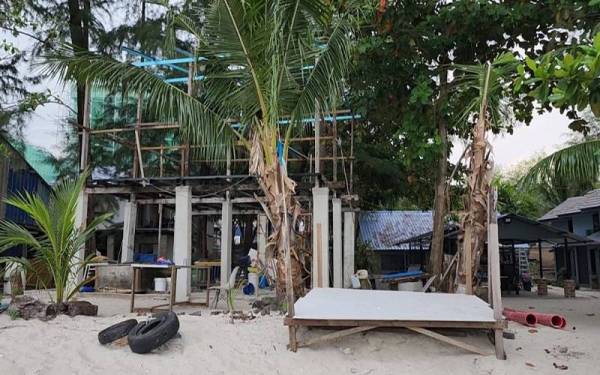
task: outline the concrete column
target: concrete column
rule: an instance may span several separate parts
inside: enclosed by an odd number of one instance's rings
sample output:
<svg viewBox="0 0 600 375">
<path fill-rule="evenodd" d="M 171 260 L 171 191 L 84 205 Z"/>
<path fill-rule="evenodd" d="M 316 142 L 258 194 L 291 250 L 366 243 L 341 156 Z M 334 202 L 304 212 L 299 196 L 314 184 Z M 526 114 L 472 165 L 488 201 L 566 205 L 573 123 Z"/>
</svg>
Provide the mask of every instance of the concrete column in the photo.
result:
<svg viewBox="0 0 600 375">
<path fill-rule="evenodd" d="M 332 201 L 333 232 L 333 286 L 336 288 L 343 288 L 343 276 L 342 243 L 342 208 L 341 199 L 335 197 Z"/>
<path fill-rule="evenodd" d="M 114 241 L 115 239 L 113 234 L 111 234 L 107 236 L 107 258 L 110 260 L 114 260 L 115 256 L 114 250 L 115 246 L 113 245 L 115 245 Z"/>
<path fill-rule="evenodd" d="M 124 208 L 123 236 L 122 240 L 121 263 L 133 262 L 134 253 L 135 237 L 136 226 L 137 216 L 137 203 L 133 200 L 132 200 L 125 203 Z"/>
<path fill-rule="evenodd" d="M 313 234 L 312 232 L 313 241 L 312 283 L 312 287 L 329 287 L 329 196 L 329 189 L 325 187 L 312 189 L 313 197 Z"/>
<path fill-rule="evenodd" d="M 83 191 L 79 193 L 75 216 L 75 226 L 81 230 L 85 229 L 87 223 L 88 201 L 88 194 Z M 77 259 L 72 266 L 74 272 L 79 267 L 79 263 L 83 261 L 86 255 L 85 253 L 86 249 L 85 244 L 82 247 L 78 249 L 76 256 Z M 69 282 L 73 288 L 78 282 L 82 280 L 83 274 L 83 268 L 79 272 L 71 274 Z"/>
<path fill-rule="evenodd" d="M 191 258 L 192 242 L 191 238 L 192 228 L 192 205 L 191 203 L 192 195 L 190 186 L 178 186 L 175 190 L 175 218 L 174 229 L 173 262 L 177 265 L 191 266 Z M 181 302 L 188 301 L 191 288 L 191 273 L 189 268 L 178 269 L 176 291 L 176 302 Z"/>
<path fill-rule="evenodd" d="M 351 288 L 351 277 L 355 271 L 354 259 L 355 251 L 355 212 L 344 212 L 344 221 L 343 258 L 343 283 L 345 288 Z"/>
<path fill-rule="evenodd" d="M 232 248 L 232 203 L 228 196 L 227 198 L 222 204 L 221 231 L 221 286 L 226 288 L 231 272 Z"/>
<path fill-rule="evenodd" d="M 257 236 L 258 257 L 260 261 L 263 265 L 266 265 L 266 249 L 268 234 L 267 235 L 268 225 L 268 220 L 267 216 L 263 214 L 259 214 L 257 222 L 257 232 L 256 236 Z"/>
</svg>

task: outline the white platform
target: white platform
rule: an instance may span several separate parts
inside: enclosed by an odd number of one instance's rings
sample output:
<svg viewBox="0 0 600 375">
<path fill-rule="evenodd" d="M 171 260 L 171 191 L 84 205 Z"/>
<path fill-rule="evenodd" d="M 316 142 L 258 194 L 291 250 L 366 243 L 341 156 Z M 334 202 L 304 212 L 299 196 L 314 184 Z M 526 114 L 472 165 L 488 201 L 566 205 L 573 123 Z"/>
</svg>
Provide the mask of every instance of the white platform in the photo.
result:
<svg viewBox="0 0 600 375">
<path fill-rule="evenodd" d="M 478 322 L 494 322 L 493 310 L 486 302 L 475 296 L 470 295 L 377 290 L 363 290 L 328 288 L 315 288 L 295 303 L 295 312 L 294 319 L 347 320 L 384 320 L 407 321 L 435 321 Z"/>
</svg>

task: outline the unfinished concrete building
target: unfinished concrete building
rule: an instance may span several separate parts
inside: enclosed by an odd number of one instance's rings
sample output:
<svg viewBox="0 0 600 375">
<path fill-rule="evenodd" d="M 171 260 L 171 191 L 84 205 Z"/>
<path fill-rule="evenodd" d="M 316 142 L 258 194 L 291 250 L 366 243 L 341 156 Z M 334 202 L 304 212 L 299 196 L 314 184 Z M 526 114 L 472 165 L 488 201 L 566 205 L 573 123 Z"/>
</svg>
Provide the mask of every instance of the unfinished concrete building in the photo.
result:
<svg viewBox="0 0 600 375">
<path fill-rule="evenodd" d="M 99 231 L 90 251 L 96 251 L 121 264 L 131 263 L 139 259 L 140 254 L 170 259 L 177 265 L 189 266 L 199 261 L 219 261 L 221 274 L 228 276 L 242 254 L 256 245 L 260 260 L 265 261 L 269 224 L 261 206 L 262 192 L 255 178 L 248 173 L 248 154 L 241 146 L 230 149 L 225 160 L 202 160 L 195 155 L 193 146 L 186 144 L 178 134 L 179 125 L 152 117 L 142 98 L 124 98 L 88 89 L 84 124 L 80 130 L 81 169 L 90 168 L 93 172 L 85 190 L 81 195 L 78 221 L 83 224 L 95 211 L 87 206 L 94 202 L 118 199 L 119 217 Z M 303 136 L 291 139 L 288 163 L 289 176 L 297 182 L 296 194 L 303 207 L 300 232 L 313 254 L 313 265 L 318 263 L 319 269 L 312 268 L 312 286 L 349 287 L 354 268 L 355 216 L 357 196 L 352 191 L 354 147 L 354 129 L 357 117 L 348 110 L 341 110 L 334 113 L 319 113 L 313 118 L 307 118 Z M 147 57 L 142 66 L 170 67 L 174 71 L 187 70 L 195 62 L 192 57 L 164 60 Z M 189 269 L 182 269 L 177 279 L 177 301 L 186 301 L 190 296 L 192 281 Z M 175 84 L 192 82 L 192 75 L 169 79 Z M 222 284 L 228 280 L 224 275 L 219 279 Z M 235 235 L 243 238 L 234 242 Z"/>
</svg>

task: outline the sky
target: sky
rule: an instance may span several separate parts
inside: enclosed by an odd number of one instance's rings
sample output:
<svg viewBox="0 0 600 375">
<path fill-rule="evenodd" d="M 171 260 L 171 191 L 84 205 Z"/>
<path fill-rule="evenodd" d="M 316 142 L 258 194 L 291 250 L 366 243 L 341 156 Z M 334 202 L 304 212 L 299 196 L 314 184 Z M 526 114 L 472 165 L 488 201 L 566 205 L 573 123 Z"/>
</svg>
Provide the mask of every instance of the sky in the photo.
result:
<svg viewBox="0 0 600 375">
<path fill-rule="evenodd" d="M 555 111 L 541 115 L 535 115 L 530 125 L 517 124 L 512 135 L 507 133 L 498 135 L 488 134 L 488 140 L 492 146 L 494 156 L 495 166 L 500 169 L 507 171 L 521 162 L 528 160 L 541 154 L 548 154 L 562 147 L 572 133 L 568 127 L 571 121 L 565 116 L 560 114 L 556 109 Z M 450 160 L 455 163 L 460 157 L 464 149 L 464 145 L 456 142 Z"/>
</svg>

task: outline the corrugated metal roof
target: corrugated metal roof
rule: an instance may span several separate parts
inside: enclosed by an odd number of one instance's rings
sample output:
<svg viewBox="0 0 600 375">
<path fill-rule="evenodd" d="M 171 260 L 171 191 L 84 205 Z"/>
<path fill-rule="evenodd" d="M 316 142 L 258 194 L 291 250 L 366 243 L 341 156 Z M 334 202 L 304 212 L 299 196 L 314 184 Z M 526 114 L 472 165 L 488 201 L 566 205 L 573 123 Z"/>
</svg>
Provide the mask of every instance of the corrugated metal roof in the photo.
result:
<svg viewBox="0 0 600 375">
<path fill-rule="evenodd" d="M 375 250 L 409 250 L 409 245 L 402 242 L 426 233 L 432 231 L 433 224 L 432 211 L 363 211 L 359 216 L 359 239 L 363 242 L 368 244 Z M 428 249 L 428 243 L 423 243 L 423 249 Z"/>
<path fill-rule="evenodd" d="M 539 220 L 542 221 L 555 219 L 562 215 L 577 214 L 584 210 L 600 207 L 600 189 L 595 189 L 582 196 L 572 197 L 567 199 L 541 217 Z"/>
</svg>

